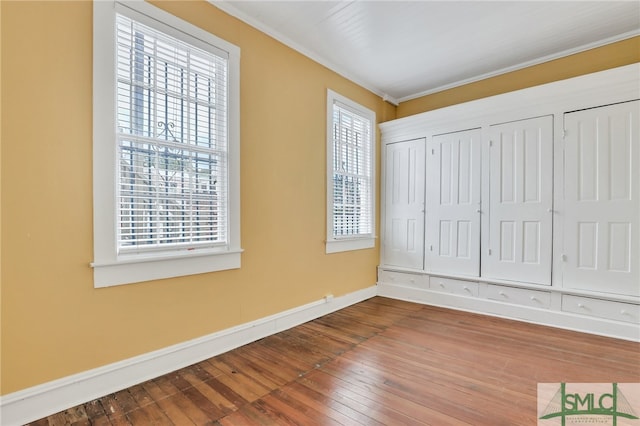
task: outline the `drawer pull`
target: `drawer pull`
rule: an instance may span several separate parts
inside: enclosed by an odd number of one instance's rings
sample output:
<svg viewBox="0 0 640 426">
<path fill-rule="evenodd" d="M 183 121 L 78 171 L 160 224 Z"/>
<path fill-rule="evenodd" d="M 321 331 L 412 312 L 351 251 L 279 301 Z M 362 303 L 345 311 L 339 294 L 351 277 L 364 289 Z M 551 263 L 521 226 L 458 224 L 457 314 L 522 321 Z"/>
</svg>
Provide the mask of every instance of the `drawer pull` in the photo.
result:
<svg viewBox="0 0 640 426">
<path fill-rule="evenodd" d="M 445 288 L 445 286 L 443 282 L 439 282 L 439 286 L 442 288 Z"/>
<path fill-rule="evenodd" d="M 502 290 L 501 292 L 500 290 L 499 295 L 504 297 L 507 298 L 507 296 Z"/>
<path fill-rule="evenodd" d="M 620 312 L 621 315 L 632 316 L 630 312 L 629 312 L 624 309 L 623 308 Z"/>
<path fill-rule="evenodd" d="M 471 293 L 471 291 L 468 286 L 464 286 L 463 289 L 468 292 Z"/>
<path fill-rule="evenodd" d="M 535 302 L 539 302 L 539 301 L 535 296 L 531 296 L 530 299 L 530 300 Z"/>
<path fill-rule="evenodd" d="M 411 284 L 415 283 L 415 279 L 410 279 L 410 283 L 413 283 Z"/>
<path fill-rule="evenodd" d="M 584 309 L 586 307 L 581 303 L 579 303 L 577 304 L 578 308 Z"/>
</svg>

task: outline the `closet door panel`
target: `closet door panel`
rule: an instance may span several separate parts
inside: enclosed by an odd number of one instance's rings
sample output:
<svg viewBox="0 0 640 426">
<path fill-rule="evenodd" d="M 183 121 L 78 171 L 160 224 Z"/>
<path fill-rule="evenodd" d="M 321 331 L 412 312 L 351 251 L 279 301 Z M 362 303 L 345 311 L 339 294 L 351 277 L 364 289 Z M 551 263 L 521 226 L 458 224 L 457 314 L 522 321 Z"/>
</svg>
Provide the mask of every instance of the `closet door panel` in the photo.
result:
<svg viewBox="0 0 640 426">
<path fill-rule="evenodd" d="M 481 160 L 480 129 L 474 129 L 434 136 L 428 141 L 427 154 L 427 218 L 426 232 L 427 238 L 426 269 L 431 272 L 446 273 L 478 277 L 480 267 L 480 168 Z"/>
<path fill-rule="evenodd" d="M 563 287 L 619 294 L 640 296 L 640 138 L 639 134 L 640 100 L 565 114 L 565 157 L 564 200 L 566 212 L 563 230 Z"/>
<path fill-rule="evenodd" d="M 424 253 L 424 220 L 425 164 L 425 139 L 410 140 L 386 145 L 385 156 L 386 160 L 385 169 L 385 233 L 382 240 L 383 248 L 383 264 L 418 269 L 423 269 Z"/>
<path fill-rule="evenodd" d="M 490 134 L 489 209 L 488 215 L 489 225 L 487 267 L 488 278 L 493 278 L 550 285 L 551 273 L 552 226 L 553 116 L 546 116 L 491 126 Z"/>
</svg>

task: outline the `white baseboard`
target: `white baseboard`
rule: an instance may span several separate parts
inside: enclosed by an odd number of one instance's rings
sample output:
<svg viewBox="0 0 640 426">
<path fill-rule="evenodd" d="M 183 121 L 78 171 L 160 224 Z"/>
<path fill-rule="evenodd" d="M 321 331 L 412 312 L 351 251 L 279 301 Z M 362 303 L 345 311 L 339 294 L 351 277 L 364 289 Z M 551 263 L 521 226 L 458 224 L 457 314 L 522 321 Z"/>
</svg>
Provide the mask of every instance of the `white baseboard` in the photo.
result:
<svg viewBox="0 0 640 426">
<path fill-rule="evenodd" d="M 628 340 L 638 341 L 640 332 L 636 324 L 623 324 L 603 319 L 592 318 L 564 312 L 516 306 L 485 299 L 478 299 L 383 283 L 339 297 L 323 299 L 267 317 L 195 339 L 105 366 L 80 373 L 0 397 L 0 425 L 5 426 L 21 425 L 126 388 L 212 357 L 335 311 L 375 296 L 380 296 L 494 316 Z"/>
<path fill-rule="evenodd" d="M 637 324 L 620 322 L 550 309 L 537 308 L 500 302 L 491 300 L 445 293 L 423 289 L 379 282 L 377 295 L 406 301 L 476 313 L 548 326 L 637 342 L 640 341 L 640 328 Z"/>
<path fill-rule="evenodd" d="M 290 328 L 375 296 L 377 292 L 376 285 L 343 296 L 323 299 L 267 317 L 182 343 L 91 370 L 39 385 L 0 397 L 0 424 L 4 426 L 21 425 L 126 388 L 212 357 L 257 340 Z"/>
</svg>

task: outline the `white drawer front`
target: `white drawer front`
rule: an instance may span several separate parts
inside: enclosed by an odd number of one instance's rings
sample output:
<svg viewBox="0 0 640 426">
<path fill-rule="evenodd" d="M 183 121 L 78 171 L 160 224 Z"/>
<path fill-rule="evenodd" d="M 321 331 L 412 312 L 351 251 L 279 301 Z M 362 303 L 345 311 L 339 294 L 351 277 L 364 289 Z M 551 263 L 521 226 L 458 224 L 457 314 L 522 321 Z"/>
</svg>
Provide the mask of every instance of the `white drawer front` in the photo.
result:
<svg viewBox="0 0 640 426">
<path fill-rule="evenodd" d="M 506 287 L 497 285 L 487 285 L 487 298 L 493 300 L 527 306 L 542 308 L 549 308 L 551 300 L 551 295 L 549 292 L 545 292 L 521 288 Z"/>
<path fill-rule="evenodd" d="M 584 297 L 568 295 L 564 295 L 562 299 L 562 308 L 564 311 L 627 322 L 640 323 L 640 305 L 595 299 Z"/>
<path fill-rule="evenodd" d="M 427 278 L 425 275 L 407 273 L 383 270 L 379 271 L 379 281 L 388 284 L 397 284 L 405 286 L 420 288 L 426 289 L 428 287 Z"/>
<path fill-rule="evenodd" d="M 429 286 L 431 290 L 468 296 L 478 296 L 478 283 L 473 282 L 436 277 L 430 277 L 430 284 Z"/>
</svg>

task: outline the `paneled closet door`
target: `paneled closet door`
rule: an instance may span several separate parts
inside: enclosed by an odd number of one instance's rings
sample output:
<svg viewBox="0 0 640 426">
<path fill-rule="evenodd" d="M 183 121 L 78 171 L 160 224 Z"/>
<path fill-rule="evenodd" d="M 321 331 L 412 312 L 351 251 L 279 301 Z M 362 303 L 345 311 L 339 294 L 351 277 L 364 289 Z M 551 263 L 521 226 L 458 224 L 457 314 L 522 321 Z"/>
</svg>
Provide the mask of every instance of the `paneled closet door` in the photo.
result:
<svg viewBox="0 0 640 426">
<path fill-rule="evenodd" d="M 480 231 L 481 153 L 481 129 L 463 131 L 434 136 L 428 143 L 427 152 L 426 245 L 426 267 L 427 271 L 478 277 L 480 269 Z"/>
<path fill-rule="evenodd" d="M 418 269 L 423 269 L 424 255 L 424 226 L 425 138 L 388 144 L 385 149 L 385 180 L 384 184 L 385 198 L 385 232 L 382 239 L 383 256 L 382 264 Z"/>
<path fill-rule="evenodd" d="M 489 175 L 490 185 L 489 236 L 485 275 L 490 278 L 549 285 L 551 280 L 552 223 L 553 147 L 553 116 L 545 116 L 491 126 L 490 134 Z"/>
<path fill-rule="evenodd" d="M 640 138 L 639 134 L 640 100 L 565 114 L 565 153 L 564 198 L 566 212 L 563 227 L 563 287 L 588 290 L 601 292 L 640 296 Z"/>
</svg>

